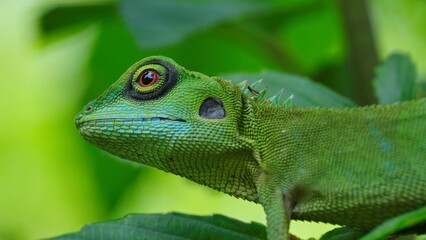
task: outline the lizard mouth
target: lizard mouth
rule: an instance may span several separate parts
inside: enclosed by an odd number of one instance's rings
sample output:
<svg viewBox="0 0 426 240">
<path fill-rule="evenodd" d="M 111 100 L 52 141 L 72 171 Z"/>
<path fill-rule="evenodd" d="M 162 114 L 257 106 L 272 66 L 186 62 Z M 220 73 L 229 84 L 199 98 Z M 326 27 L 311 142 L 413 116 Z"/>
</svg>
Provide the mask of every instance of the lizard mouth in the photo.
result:
<svg viewBox="0 0 426 240">
<path fill-rule="evenodd" d="M 97 126 L 97 127 L 101 126 L 105 126 L 126 125 L 135 125 L 141 124 L 144 122 L 165 121 L 182 122 L 186 122 L 186 120 L 179 118 L 167 116 L 145 117 L 132 118 L 112 117 L 87 119 L 80 115 L 76 117 L 75 123 L 77 128 L 80 129 L 83 127 Z"/>
</svg>

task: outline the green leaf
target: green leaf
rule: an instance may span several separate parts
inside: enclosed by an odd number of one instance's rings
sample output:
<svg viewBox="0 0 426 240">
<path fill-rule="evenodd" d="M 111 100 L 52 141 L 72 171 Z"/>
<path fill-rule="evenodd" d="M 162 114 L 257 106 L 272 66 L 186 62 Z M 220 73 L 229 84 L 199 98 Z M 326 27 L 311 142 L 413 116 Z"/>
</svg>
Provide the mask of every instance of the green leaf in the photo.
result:
<svg viewBox="0 0 426 240">
<path fill-rule="evenodd" d="M 415 98 L 416 94 L 416 71 L 415 66 L 409 56 L 404 54 L 398 53 L 394 53 L 389 57 L 377 68 L 376 73 L 376 77 L 374 81 L 374 85 L 377 98 L 381 104 L 388 104 L 396 102 L 411 100 Z"/>
<path fill-rule="evenodd" d="M 413 228 L 414 232 L 424 233 L 425 229 L 422 223 L 425 223 L 426 219 L 426 206 L 403 214 L 388 220 L 376 227 L 366 235 L 361 238 L 361 240 L 368 240 L 383 239 L 394 234 L 399 232 L 405 229 Z"/>
<path fill-rule="evenodd" d="M 157 47 L 178 42 L 189 34 L 209 27 L 224 20 L 234 19 L 246 14 L 259 12 L 265 8 L 265 3 L 259 2 L 253 0 L 247 1 L 211 0 L 199 1 L 177 0 L 148 0 L 144 1 L 134 0 L 123 0 L 121 3 L 121 11 L 127 24 L 136 37 L 138 42 L 141 47 Z"/>
<path fill-rule="evenodd" d="M 196 216 L 177 213 L 169 213 L 167 214 L 134 214 L 126 216 L 122 219 L 99 223 L 90 224 L 83 227 L 81 231 L 52 238 L 56 240 L 75 239 L 165 239 L 227 239 L 231 240 L 256 239 L 266 239 L 266 227 L 258 223 L 245 223 L 221 215 L 203 216 Z"/>
<path fill-rule="evenodd" d="M 276 94 L 280 89 L 284 88 L 283 100 L 294 94 L 293 105 L 298 106 L 313 106 L 336 107 L 347 107 L 356 105 L 353 101 L 337 93 L 322 85 L 303 77 L 279 72 L 270 71 L 257 74 L 243 73 L 225 75 L 225 78 L 237 83 L 247 79 L 250 83 L 263 78 L 263 83 L 268 89 L 267 97 Z"/>
<path fill-rule="evenodd" d="M 83 26 L 95 23 L 100 20 L 108 19 L 112 16 L 114 16 L 117 11 L 117 4 L 108 2 L 104 3 L 89 3 L 84 4 L 58 5 L 48 10 L 41 16 L 40 23 L 40 27 L 43 34 L 48 35 L 55 33 L 64 29 L 70 28 L 74 28 L 79 26 Z"/>
<path fill-rule="evenodd" d="M 354 240 L 358 239 L 363 236 L 364 233 L 361 231 L 360 230 L 347 227 L 339 227 L 325 233 L 320 239 L 321 240 Z"/>
</svg>

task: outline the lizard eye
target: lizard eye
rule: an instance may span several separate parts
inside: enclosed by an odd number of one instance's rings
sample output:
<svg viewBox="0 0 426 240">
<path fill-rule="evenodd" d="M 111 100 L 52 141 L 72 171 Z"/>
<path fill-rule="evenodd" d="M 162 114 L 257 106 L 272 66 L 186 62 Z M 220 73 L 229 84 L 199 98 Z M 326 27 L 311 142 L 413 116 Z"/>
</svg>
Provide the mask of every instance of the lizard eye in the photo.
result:
<svg viewBox="0 0 426 240">
<path fill-rule="evenodd" d="M 131 73 L 129 81 L 129 87 L 126 91 L 127 95 L 133 99 L 138 101 L 155 99 L 160 97 L 169 91 L 176 83 L 178 78 L 178 74 L 176 69 L 173 65 L 161 60 L 153 59 L 142 64 L 135 68 L 135 70 Z"/>
<path fill-rule="evenodd" d="M 139 75 L 137 79 L 137 83 L 142 87 L 148 87 L 153 85 L 156 84 L 160 77 L 160 74 L 155 70 L 151 69 L 147 69 L 147 70 L 142 71 Z"/>
<path fill-rule="evenodd" d="M 156 92 L 160 88 L 167 82 L 166 76 L 167 70 L 163 66 L 156 64 L 149 64 L 151 65 L 142 66 L 134 73 L 132 81 L 132 86 L 135 91 L 140 94 L 148 94 Z"/>
</svg>

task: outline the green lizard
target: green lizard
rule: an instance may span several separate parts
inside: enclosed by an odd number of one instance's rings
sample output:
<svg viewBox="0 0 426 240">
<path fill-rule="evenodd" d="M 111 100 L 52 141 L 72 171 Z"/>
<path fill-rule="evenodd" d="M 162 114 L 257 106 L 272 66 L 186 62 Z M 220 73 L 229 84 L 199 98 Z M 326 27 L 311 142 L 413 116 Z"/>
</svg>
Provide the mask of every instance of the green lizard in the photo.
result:
<svg viewBox="0 0 426 240">
<path fill-rule="evenodd" d="M 86 140 L 115 155 L 185 177 L 191 180 L 236 197 L 259 203 L 263 206 L 267 217 L 267 234 L 269 239 L 289 239 L 288 227 L 291 219 L 318 221 L 348 226 L 367 232 L 387 220 L 418 209 L 422 210 L 426 205 L 426 99 L 390 105 L 350 108 L 303 108 L 289 107 L 279 102 L 277 96 L 268 102 L 263 98 L 264 92 L 259 92 L 249 87 L 251 93 L 245 93 L 240 87 L 218 77 L 211 77 L 184 69 L 167 57 L 149 57 L 138 62 L 127 70 L 116 83 L 97 99 L 89 103 L 76 118 L 76 124 L 81 134 Z M 412 224 L 411 231 L 419 233 L 426 232 L 426 216 Z"/>
</svg>

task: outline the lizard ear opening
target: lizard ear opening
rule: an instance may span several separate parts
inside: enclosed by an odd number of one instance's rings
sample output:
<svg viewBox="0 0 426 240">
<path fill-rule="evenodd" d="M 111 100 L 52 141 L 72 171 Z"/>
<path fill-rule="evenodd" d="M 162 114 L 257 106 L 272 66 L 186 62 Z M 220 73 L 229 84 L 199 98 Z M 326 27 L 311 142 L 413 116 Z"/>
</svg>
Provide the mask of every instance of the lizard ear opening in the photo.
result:
<svg viewBox="0 0 426 240">
<path fill-rule="evenodd" d="M 199 110 L 199 115 L 204 118 L 209 119 L 221 119 L 225 117 L 226 113 L 225 109 L 221 100 L 216 98 L 207 98 L 202 104 Z"/>
</svg>

